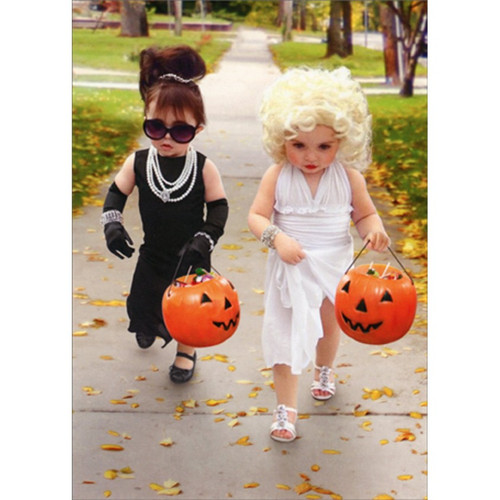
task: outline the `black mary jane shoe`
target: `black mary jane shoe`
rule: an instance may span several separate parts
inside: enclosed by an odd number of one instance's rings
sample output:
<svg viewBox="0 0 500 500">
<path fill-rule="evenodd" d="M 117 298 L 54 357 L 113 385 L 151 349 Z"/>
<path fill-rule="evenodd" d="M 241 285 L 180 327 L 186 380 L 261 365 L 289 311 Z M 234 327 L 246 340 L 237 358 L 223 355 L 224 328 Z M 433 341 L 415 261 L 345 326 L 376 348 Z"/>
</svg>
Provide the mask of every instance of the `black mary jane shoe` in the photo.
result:
<svg viewBox="0 0 500 500">
<path fill-rule="evenodd" d="M 149 335 L 143 332 L 136 332 L 136 341 L 138 345 L 141 349 L 146 349 L 150 347 L 154 342 L 156 338 L 157 337 Z"/>
<path fill-rule="evenodd" d="M 184 383 L 189 381 L 192 377 L 194 373 L 196 362 L 197 355 L 195 351 L 193 356 L 187 354 L 182 352 L 177 352 L 176 356 L 187 358 L 193 362 L 193 365 L 191 369 L 182 369 L 173 364 L 170 367 L 170 373 L 169 371 L 170 380 L 175 383 Z"/>
</svg>

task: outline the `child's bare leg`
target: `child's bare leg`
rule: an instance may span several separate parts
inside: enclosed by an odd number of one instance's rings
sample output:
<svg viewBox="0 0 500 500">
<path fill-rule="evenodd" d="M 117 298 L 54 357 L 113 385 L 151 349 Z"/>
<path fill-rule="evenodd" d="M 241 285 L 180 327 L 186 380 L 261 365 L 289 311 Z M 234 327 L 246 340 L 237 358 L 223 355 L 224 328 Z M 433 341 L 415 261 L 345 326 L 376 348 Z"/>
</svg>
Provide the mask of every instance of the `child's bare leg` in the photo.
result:
<svg viewBox="0 0 500 500">
<path fill-rule="evenodd" d="M 183 357 L 177 356 L 175 360 L 175 364 L 178 368 L 190 370 L 193 366 L 193 361 Z M 181 352 L 193 356 L 196 348 L 179 343 L 178 342 L 177 348 L 177 352 Z"/>
<path fill-rule="evenodd" d="M 291 372 L 291 367 L 283 364 L 278 364 L 273 366 L 273 372 L 274 384 L 278 405 L 282 404 L 287 407 L 297 409 L 297 404 L 298 380 L 298 375 L 293 375 Z M 286 439 L 291 438 L 291 433 L 287 430 L 276 430 L 272 434 Z M 291 423 L 295 423 L 296 419 L 296 413 L 292 412 L 288 412 L 288 418 Z"/>
<path fill-rule="evenodd" d="M 323 336 L 318 342 L 316 350 L 316 365 L 320 367 L 325 366 L 332 368 L 336 356 L 340 340 L 340 328 L 336 320 L 334 310 L 334 305 L 327 299 L 325 299 L 320 309 L 321 320 L 323 327 Z M 314 389 L 314 394 L 317 396 L 328 396 L 328 392 L 318 389 Z M 315 368 L 314 380 L 319 380 L 319 370 Z M 331 381 L 333 381 L 333 372 L 331 375 Z"/>
</svg>

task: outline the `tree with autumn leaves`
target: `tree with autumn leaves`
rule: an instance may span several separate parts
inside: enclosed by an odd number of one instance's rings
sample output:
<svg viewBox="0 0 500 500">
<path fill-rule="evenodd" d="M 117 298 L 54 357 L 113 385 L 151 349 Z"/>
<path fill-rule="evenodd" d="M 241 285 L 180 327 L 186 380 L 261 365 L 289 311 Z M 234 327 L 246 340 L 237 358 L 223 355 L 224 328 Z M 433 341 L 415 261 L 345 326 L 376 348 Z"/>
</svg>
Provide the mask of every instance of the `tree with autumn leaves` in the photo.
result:
<svg viewBox="0 0 500 500">
<path fill-rule="evenodd" d="M 384 58 L 387 82 L 401 86 L 400 95 L 406 97 L 413 96 L 413 85 L 418 59 L 422 54 L 426 45 L 427 29 L 427 0 L 416 0 L 414 1 L 392 1 L 372 2 L 376 6 L 384 41 Z M 325 58 L 337 55 L 343 58 L 353 54 L 352 33 L 352 0 L 329 0 L 329 23 L 327 34 Z M 121 0 L 121 17 L 122 23 L 121 36 L 149 36 L 145 0 Z M 298 25 L 304 30 L 305 24 L 305 0 L 281 0 L 277 2 L 276 23 L 283 26 L 283 41 L 291 40 L 294 11 L 296 6 L 299 18 Z M 182 1 L 173 1 L 175 20 L 175 34 L 180 36 L 182 32 Z"/>
</svg>

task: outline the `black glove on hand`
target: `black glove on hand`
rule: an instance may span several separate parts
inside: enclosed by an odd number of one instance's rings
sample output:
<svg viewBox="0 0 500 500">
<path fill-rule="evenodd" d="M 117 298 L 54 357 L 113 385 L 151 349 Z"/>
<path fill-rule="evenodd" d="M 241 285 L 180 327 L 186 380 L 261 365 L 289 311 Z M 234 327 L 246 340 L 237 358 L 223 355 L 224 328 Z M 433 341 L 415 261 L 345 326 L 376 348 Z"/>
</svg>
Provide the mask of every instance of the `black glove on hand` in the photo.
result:
<svg viewBox="0 0 500 500">
<path fill-rule="evenodd" d="M 104 227 L 104 232 L 107 246 L 110 251 L 121 259 L 125 256 L 130 258 L 135 250 L 132 246 L 133 242 L 124 227 L 120 222 L 109 222 Z"/>
<path fill-rule="evenodd" d="M 206 236 L 199 234 L 190 239 L 181 249 L 178 255 L 182 258 L 182 262 L 194 268 L 201 267 L 206 267 L 210 261 L 210 242 Z"/>
</svg>

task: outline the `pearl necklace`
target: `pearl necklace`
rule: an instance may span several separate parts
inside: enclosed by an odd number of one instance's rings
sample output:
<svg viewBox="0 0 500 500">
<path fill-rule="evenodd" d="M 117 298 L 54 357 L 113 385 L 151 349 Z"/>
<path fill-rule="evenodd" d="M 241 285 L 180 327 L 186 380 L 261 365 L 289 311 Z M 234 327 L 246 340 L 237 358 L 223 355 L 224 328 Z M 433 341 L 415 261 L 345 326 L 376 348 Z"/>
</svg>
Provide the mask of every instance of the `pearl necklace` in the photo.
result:
<svg viewBox="0 0 500 500">
<path fill-rule="evenodd" d="M 173 182 L 167 181 L 163 176 L 160 169 L 157 149 L 151 145 L 149 149 L 146 165 L 146 174 L 148 184 L 152 192 L 164 202 L 176 202 L 180 201 L 190 194 L 193 188 L 196 179 L 197 169 L 197 155 L 193 148 L 189 145 L 186 155 L 185 163 L 182 171 L 177 179 Z M 191 182 L 188 188 L 183 194 L 176 198 L 171 197 L 172 193 L 182 188 L 186 183 L 191 176 Z"/>
</svg>

